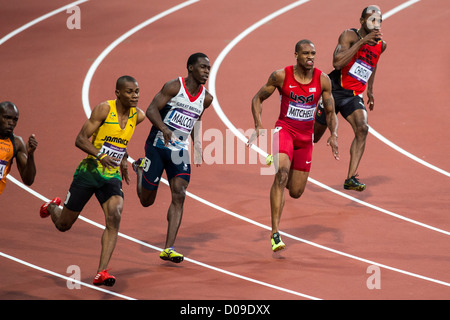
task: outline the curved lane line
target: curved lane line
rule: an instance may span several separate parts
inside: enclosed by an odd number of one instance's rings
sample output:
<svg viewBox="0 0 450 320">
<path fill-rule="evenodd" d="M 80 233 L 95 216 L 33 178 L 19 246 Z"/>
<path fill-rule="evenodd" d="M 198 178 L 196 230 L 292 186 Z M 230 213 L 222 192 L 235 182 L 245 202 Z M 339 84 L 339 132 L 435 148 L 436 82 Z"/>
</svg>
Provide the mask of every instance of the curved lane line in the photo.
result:
<svg viewBox="0 0 450 320">
<path fill-rule="evenodd" d="M 72 7 L 83 3 L 88 1 L 90 0 L 80 0 L 78 1 L 77 1 L 50 12 L 40 17 L 35 19 L 11 32 L 0 39 L 0 45 L 7 41 L 21 32 L 46 19 L 50 17 L 68 9 Z"/>
<path fill-rule="evenodd" d="M 89 118 L 91 112 L 88 99 L 90 82 L 97 68 L 103 60 L 117 45 L 136 32 L 167 15 L 194 3 L 200 0 L 190 0 L 163 12 L 160 14 L 146 21 L 132 29 L 120 37 L 104 50 L 91 67 L 85 79 L 83 87 L 83 106 L 86 114 Z M 315 297 L 254 279 L 225 270 L 185 257 L 185 260 L 197 265 L 238 278 L 264 286 L 305 298 L 315 300 L 322 300 L 319 298 Z M 25 261 L 0 252 L 0 256 L 7 258 L 33 268 L 61 278 L 69 280 L 83 285 L 89 287 L 130 300 L 135 299 L 128 297 L 81 282 L 75 280 L 61 275 L 29 263 Z M 41 17 L 18 29 L 19 31 L 10 36 L 7 40 L 13 36 L 33 25 L 53 15 L 77 4 L 89 0 L 82 0 L 61 8 Z M 50 200 L 40 194 L 22 183 L 10 175 L 6 178 L 31 194 L 46 202 Z M 153 249 L 160 252 L 162 249 L 136 239 L 119 232 L 119 236 L 139 244 Z M 104 226 L 80 215 L 79 219 L 104 230 Z M 165 181 L 166 185 L 169 182 Z M 129 161 L 131 162 L 131 157 Z"/>
<path fill-rule="evenodd" d="M 118 38 L 105 49 L 96 59 L 89 69 L 84 81 L 82 89 L 82 101 L 84 110 L 88 119 L 91 113 L 91 109 L 89 101 L 89 90 L 92 78 L 96 70 L 109 53 L 113 50 L 122 42 L 135 33 L 139 31 L 154 22 L 170 14 L 199 1 L 200 0 L 189 0 L 171 8 L 147 20 L 133 28 Z"/>
<path fill-rule="evenodd" d="M 80 281 L 70 277 L 65 276 L 47 269 L 38 266 L 25 261 L 4 253 L 0 251 L 0 256 L 4 256 L 3 257 L 24 265 L 37 270 L 65 280 L 70 283 L 74 283 L 105 293 L 113 295 L 126 300 L 137 300 L 127 296 L 108 290 Z"/>
<path fill-rule="evenodd" d="M 425 280 L 448 286 L 450 286 L 450 284 L 442 281 L 419 275 L 395 268 L 394 268 L 368 260 L 351 255 L 329 248 L 317 244 L 285 233 L 282 233 L 286 236 L 322 249 L 342 255 L 361 261 L 379 266 L 388 269 L 408 275 Z M 300 293 L 268 284 L 249 278 L 242 276 L 211 266 L 196 261 L 188 258 L 185 259 L 189 261 L 233 276 L 257 283 L 269 286 L 270 287 L 311 299 L 319 299 L 317 298 Z M 236 214 L 228 210 L 224 209 L 188 192 L 190 196 L 216 209 L 263 228 L 268 229 L 268 227 L 252 220 Z M 7 178 L 20 187 L 44 201 L 50 201 L 48 199 L 23 184 L 13 177 L 9 175 Z M 120 236 L 136 242 L 140 244 L 154 249 L 159 251 L 162 248 L 158 248 L 120 233 Z M 105 227 L 84 217 L 80 216 L 80 219 L 100 228 L 104 228 Z M 308 1 L 308 0 L 296 2 L 290 6 L 294 7 L 300 5 L 297 3 L 303 3 Z M 90 116 L 90 108 L 88 112 L 85 113 Z M 117 42 L 114 47 L 118 44 Z"/>
<path fill-rule="evenodd" d="M 281 231 L 279 232 L 284 236 L 320 249 L 340 255 L 371 265 L 376 265 L 383 268 L 409 276 L 450 287 L 450 283 L 424 276 L 400 269 L 386 265 L 350 254 L 321 245 L 289 234 Z M 243 276 L 199 262 L 195 260 L 185 257 L 185 260 L 226 274 L 270 287 L 300 296 L 312 299 L 320 299 L 305 294 L 292 291 L 291 290 L 279 287 Z M 270 227 L 250 219 L 237 214 L 212 203 L 190 193 L 191 197 L 208 205 L 217 210 L 259 227 L 271 231 Z M 46 203 L 51 200 L 38 193 L 25 185 L 13 177 L 9 175 L 6 177 L 18 186 L 34 195 Z M 157 251 L 161 251 L 162 249 L 119 232 L 119 236 L 144 246 L 148 247 Z M 85 217 L 80 214 L 79 219 L 99 228 L 104 229 L 104 226 Z"/>
</svg>

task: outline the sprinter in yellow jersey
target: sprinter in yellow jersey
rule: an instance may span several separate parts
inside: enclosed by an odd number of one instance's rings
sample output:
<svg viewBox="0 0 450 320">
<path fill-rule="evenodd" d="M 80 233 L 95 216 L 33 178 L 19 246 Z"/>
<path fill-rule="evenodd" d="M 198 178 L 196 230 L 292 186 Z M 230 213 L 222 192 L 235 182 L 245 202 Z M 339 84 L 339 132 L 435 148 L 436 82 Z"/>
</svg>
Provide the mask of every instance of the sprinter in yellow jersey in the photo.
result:
<svg viewBox="0 0 450 320">
<path fill-rule="evenodd" d="M 117 80 L 115 92 L 117 99 L 104 102 L 96 106 L 92 111 L 90 118 L 86 121 L 76 139 L 76 146 L 88 154 L 86 158 L 82 160 L 75 172 L 74 177 L 62 209 L 59 206 L 62 200 L 57 197 L 41 206 L 40 213 L 42 218 L 50 216 L 57 229 L 61 231 L 67 231 L 74 224 L 85 205 L 89 200 L 95 194 L 105 214 L 105 223 L 106 227 L 102 237 L 102 247 L 98 272 L 93 282 L 96 285 L 103 285 L 112 286 L 115 282 L 115 277 L 109 275 L 106 269 L 116 244 L 123 205 L 122 179 L 129 183 L 126 148 L 134 132 L 136 126 L 146 118 L 144 112 L 137 107 L 139 96 L 139 86 L 135 79 L 129 76 L 122 76 Z"/>
</svg>

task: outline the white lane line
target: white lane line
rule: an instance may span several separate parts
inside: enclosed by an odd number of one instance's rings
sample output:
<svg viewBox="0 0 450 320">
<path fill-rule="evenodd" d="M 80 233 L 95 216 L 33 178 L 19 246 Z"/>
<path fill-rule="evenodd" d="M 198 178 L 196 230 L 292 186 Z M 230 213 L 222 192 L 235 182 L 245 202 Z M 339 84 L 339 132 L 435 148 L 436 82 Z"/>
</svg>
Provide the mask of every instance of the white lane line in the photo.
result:
<svg viewBox="0 0 450 320">
<path fill-rule="evenodd" d="M 206 268 L 237 278 L 263 286 L 267 287 L 308 299 L 317 300 L 322 300 L 316 297 L 295 291 L 258 280 L 235 273 L 192 259 L 188 257 L 185 257 L 185 260 L 192 263 L 200 266 Z M 49 199 L 30 188 L 26 186 L 15 178 L 8 174 L 7 178 L 18 186 L 25 190 L 29 192 L 44 202 L 51 201 Z M 138 244 L 152 249 L 160 253 L 163 249 L 152 245 L 148 243 L 139 240 L 127 235 L 120 232 L 118 236 Z M 105 229 L 105 226 L 81 215 L 80 214 L 79 219 L 85 222 L 101 229 Z M 24 264 L 35 268 L 48 273 L 53 274 L 52 272 L 25 262 Z M 15 261 L 22 263 L 22 260 L 15 258 Z M 71 278 L 58 275 L 60 277 L 67 279 L 71 279 Z M 84 283 L 82 284 L 89 287 L 93 287 Z M 93 288 L 99 288 L 94 286 Z M 2 255 L 1 251 L 0 255 Z"/>
<path fill-rule="evenodd" d="M 215 98 L 213 104 L 215 110 L 219 117 L 223 122 L 242 142 L 247 143 L 248 139 L 242 132 L 238 130 L 228 118 L 222 109 L 216 92 L 216 79 L 220 66 L 230 51 L 243 39 L 252 32 L 269 21 L 290 10 L 308 1 L 309 0 L 303 0 L 294 3 L 275 12 L 254 24 L 245 30 L 230 42 L 222 51 L 217 58 L 211 69 L 209 80 L 209 90 Z M 336 190 L 310 177 L 309 176 L 308 181 L 336 194 L 378 211 L 382 212 L 396 218 L 442 233 L 446 235 L 450 235 L 450 232 L 431 226 L 426 224 L 400 215 L 371 204 Z M 264 157 L 267 157 L 267 153 L 254 144 L 250 147 Z M 408 7 L 405 5 L 401 5 L 388 12 L 386 15 L 389 16 L 403 8 Z M 419 0 L 407 1 L 409 5 Z"/>
<path fill-rule="evenodd" d="M 400 147 L 395 144 L 383 136 L 370 126 L 369 127 L 369 132 L 378 139 L 387 145 L 400 153 L 421 164 L 446 176 L 450 177 L 450 173 L 421 159 Z M 410 0 L 392 9 L 383 15 L 384 20 L 404 9 L 414 4 L 419 2 L 421 0 Z"/>
<path fill-rule="evenodd" d="M 377 265 L 396 271 L 417 277 L 434 282 L 443 284 L 448 285 L 447 283 L 441 281 L 418 275 L 413 274 L 402 270 L 385 266 L 381 264 L 375 263 L 369 260 L 363 259 L 356 257 L 358 260 Z M 285 234 L 287 236 L 309 244 L 321 247 L 322 249 L 329 250 L 336 253 L 339 253 L 339 251 L 321 246 L 311 242 L 292 236 Z M 39 195 L 39 198 L 44 199 L 45 202 L 49 200 L 40 195 L 30 188 L 23 185 L 21 187 L 35 195 Z M 244 217 L 240 216 L 236 214 L 232 214 L 235 216 L 240 217 L 240 219 L 253 223 L 253 224 L 262 226 L 267 229 L 267 227 L 260 224 Z M 14 178 L 10 176 L 7 177 L 20 186 L 21 183 Z M 313 299 L 317 299 L 316 298 L 306 295 L 299 293 L 296 294 Z M 222 211 L 229 211 L 215 205 L 213 207 L 222 209 Z M 95 225 L 104 228 L 104 227 L 96 223 L 92 222 L 94 226 Z M 153 248 L 157 248 L 144 243 L 141 243 L 142 245 L 146 245 Z M 134 239 L 132 238 L 121 234 L 121 236 L 124 236 L 128 239 Z M 356 256 L 349 255 L 344 253 L 345 256 L 354 257 Z M 236 276 L 246 279 L 248 278 L 238 275 Z M 80 216 L 82 220 L 89 220 Z M 209 203 L 207 200 L 203 200 L 204 203 Z M 280 288 L 276 286 L 268 285 L 272 287 L 277 288 Z M 213 269 L 222 270 L 209 266 Z M 227 272 L 229 271 L 223 270 L 229 274 L 234 274 Z M 308 1 L 299 1 L 303 3 Z M 90 115 L 90 109 L 88 114 L 86 115 Z M 158 248 L 154 250 L 162 250 Z M 204 265 L 200 261 L 199 264 Z M 288 289 L 281 288 L 281 289 L 288 290 Z M 188 260 L 195 261 L 190 259 Z"/>
<path fill-rule="evenodd" d="M 417 162 L 429 168 L 449 177 L 450 177 L 450 173 L 444 170 L 425 161 L 407 151 L 398 146 L 383 136 L 370 126 L 369 127 L 369 133 L 370 133 L 375 137 L 387 145 L 400 153 Z"/>
<path fill-rule="evenodd" d="M 332 253 L 344 256 L 367 264 L 374 265 L 409 276 L 446 286 L 450 286 L 450 283 L 414 273 L 393 267 L 360 257 L 337 250 L 292 235 L 285 232 L 279 232 L 284 236 Z M 230 211 L 199 197 L 189 193 L 192 198 L 201 202 L 217 210 L 256 226 L 271 231 L 270 227 Z M 270 287 L 276 288 L 278 290 L 293 293 L 288 289 L 279 287 L 253 279 L 249 278 L 221 269 L 197 261 L 186 257 L 191 262 L 227 274 L 256 283 Z M 45 202 L 51 200 L 28 187 L 13 177 L 8 174 L 7 178 L 20 187 L 34 195 Z M 136 239 L 123 233 L 119 233 L 119 236 L 139 244 L 150 248 L 160 252 L 162 249 Z M 99 228 L 104 229 L 104 226 L 80 215 L 79 219 Z M 310 298 L 311 296 L 297 292 L 296 295 Z"/>
<path fill-rule="evenodd" d="M 82 101 L 84 110 L 88 119 L 91 113 L 91 109 L 89 101 L 89 91 L 91 82 L 94 74 L 96 70 L 109 53 L 117 47 L 121 43 L 129 37 L 154 22 L 162 18 L 183 8 L 193 4 L 200 0 L 189 0 L 173 7 L 143 22 L 130 30 L 118 38 L 113 42 L 99 55 L 91 66 L 85 78 L 82 89 Z"/>
<path fill-rule="evenodd" d="M 35 265 L 7 254 L 0 252 L 0 256 L 11 260 L 26 266 L 37 270 L 51 275 L 65 280 L 71 283 L 75 283 L 95 290 L 125 299 L 126 300 L 137 300 L 127 296 L 108 290 L 77 280 L 74 278 L 68 277 L 52 271 Z"/>
<path fill-rule="evenodd" d="M 191 0 L 183 3 L 161 13 L 135 27 L 120 37 L 104 50 L 100 56 L 98 57 L 90 68 L 84 82 L 82 95 L 83 99 L 83 107 L 88 118 L 91 112 L 89 101 L 89 88 L 93 75 L 100 64 L 104 59 L 113 49 L 127 38 L 138 31 L 152 23 L 174 12 L 199 1 L 200 0 Z M 198 265 L 235 277 L 261 285 L 265 286 L 309 299 L 318 300 L 321 299 L 315 297 L 277 286 L 257 280 L 224 270 L 186 257 L 185 260 Z M 7 178 L 22 188 L 45 202 L 50 200 L 32 189 L 30 187 L 26 186 L 10 175 Z M 162 249 L 148 244 L 121 233 L 119 233 L 119 236 L 135 242 L 153 249 L 160 252 Z M 86 218 L 80 215 L 80 219 L 97 227 L 104 229 L 104 226 Z M 61 8 L 58 12 L 62 11 L 71 6 L 76 5 L 74 2 L 72 5 Z M 129 158 L 129 162 L 133 162 L 133 158 Z M 166 180 L 162 179 L 164 183 L 169 184 Z M 49 14 L 42 17 L 47 17 L 52 16 Z M 35 22 L 36 23 L 44 19 L 41 19 Z M 16 259 L 18 262 L 23 260 Z M 18 28 L 23 30 L 27 28 Z"/>
<path fill-rule="evenodd" d="M 7 41 L 21 32 L 46 19 L 72 7 L 83 3 L 89 1 L 87 0 L 79 0 L 64 6 L 60 8 L 50 12 L 42 16 L 35 19 L 11 32 L 0 39 L 0 45 Z"/>
</svg>

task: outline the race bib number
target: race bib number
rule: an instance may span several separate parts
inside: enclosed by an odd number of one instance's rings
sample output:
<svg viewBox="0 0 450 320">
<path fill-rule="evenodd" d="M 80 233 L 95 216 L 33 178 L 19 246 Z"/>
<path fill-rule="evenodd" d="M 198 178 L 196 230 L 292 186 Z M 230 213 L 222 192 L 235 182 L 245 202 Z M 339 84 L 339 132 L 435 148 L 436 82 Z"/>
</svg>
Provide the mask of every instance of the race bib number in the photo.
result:
<svg viewBox="0 0 450 320">
<path fill-rule="evenodd" d="M 196 114 L 188 111 L 184 109 L 179 108 L 172 111 L 169 115 L 165 123 L 177 130 L 179 130 L 187 134 L 190 134 L 199 116 Z"/>
<path fill-rule="evenodd" d="M 7 161 L 3 160 L 0 160 L 0 179 L 2 179 L 4 175 L 6 169 Z"/>
<path fill-rule="evenodd" d="M 357 59 L 350 69 L 349 71 L 349 75 L 351 76 L 362 83 L 362 84 L 366 84 L 370 77 L 373 71 L 373 67 L 362 61 L 358 59 Z"/>
<path fill-rule="evenodd" d="M 316 106 L 317 105 L 311 105 L 313 106 L 300 104 L 290 101 L 289 106 L 286 116 L 291 119 L 298 121 L 312 121 L 314 118 L 314 114 Z"/>
<path fill-rule="evenodd" d="M 120 163 L 124 156 L 126 152 L 126 148 L 124 148 L 118 147 L 107 142 L 105 142 L 102 146 L 100 150 L 100 152 L 107 154 L 108 156 L 113 158 L 117 158 L 118 160 L 115 161 L 117 165 L 120 165 Z"/>
</svg>

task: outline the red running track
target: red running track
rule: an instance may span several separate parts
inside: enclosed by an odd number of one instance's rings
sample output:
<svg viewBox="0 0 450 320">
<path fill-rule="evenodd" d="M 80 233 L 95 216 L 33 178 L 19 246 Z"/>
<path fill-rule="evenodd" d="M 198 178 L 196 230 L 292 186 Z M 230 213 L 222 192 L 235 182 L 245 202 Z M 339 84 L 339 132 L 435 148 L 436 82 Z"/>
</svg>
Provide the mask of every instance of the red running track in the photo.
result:
<svg viewBox="0 0 450 320">
<path fill-rule="evenodd" d="M 270 223 L 268 195 L 273 176 L 260 174 L 262 164 L 206 164 L 194 169 L 188 192 L 224 209 L 220 210 L 188 196 L 185 211 L 176 246 L 187 258 L 181 265 L 165 263 L 158 256 L 165 239 L 166 225 L 165 215 L 170 201 L 169 188 L 162 183 L 155 206 L 142 208 L 135 193 L 135 177 L 124 187 L 125 205 L 120 232 L 130 238 L 120 237 L 109 267 L 117 279 L 116 285 L 103 291 L 82 284 L 81 289 L 68 289 L 66 280 L 58 276 L 70 276 L 67 267 L 75 265 L 81 269 L 81 282 L 90 285 L 97 269 L 102 229 L 80 219 L 68 233 L 60 233 L 46 220 L 39 218 L 38 211 L 43 198 L 64 197 L 76 166 L 84 154 L 74 147 L 74 139 L 86 118 L 82 97 L 83 84 L 93 63 L 110 44 L 137 25 L 183 2 L 179 1 L 97 1 L 80 2 L 81 30 L 68 30 L 66 23 L 71 14 L 64 10 L 18 33 L 0 46 L 2 100 L 12 100 L 20 109 L 20 120 L 15 133 L 24 137 L 34 132 L 40 144 L 36 153 L 38 174 L 31 193 L 10 181 L 0 200 L 2 210 L 0 226 L 0 300 L 58 299 L 63 300 L 105 299 L 186 300 L 227 300 L 368 299 L 450 299 L 449 178 L 407 157 L 370 135 L 359 172 L 368 189 L 361 194 L 341 190 L 348 163 L 348 151 L 352 136 L 349 125 L 340 117 L 339 137 L 341 161 L 334 161 L 324 141 L 315 146 L 313 165 L 310 177 L 336 190 L 400 216 L 394 216 L 331 192 L 311 182 L 300 200 L 287 198 L 281 225 L 287 247 L 283 253 L 272 254 L 267 227 Z M 389 47 L 380 61 L 375 84 L 376 109 L 369 113 L 369 124 L 388 139 L 423 160 L 449 172 L 448 121 L 450 110 L 444 107 L 450 96 L 444 85 L 449 67 L 447 44 L 436 31 L 446 24 L 450 8 L 445 0 L 418 1 L 383 21 L 383 33 Z M 88 99 L 91 106 L 114 97 L 114 80 L 125 73 L 137 78 L 141 88 L 140 107 L 145 110 L 153 96 L 166 80 L 185 75 L 185 62 L 190 53 L 201 51 L 209 55 L 214 69 L 216 60 L 227 45 L 247 28 L 293 2 L 260 0 L 230 1 L 209 0 L 194 2 L 152 23 L 126 38 L 101 61 L 90 82 Z M 339 34 L 346 28 L 358 27 L 361 4 L 355 0 L 310 0 L 265 23 L 238 42 L 220 63 L 215 84 L 216 102 L 235 127 L 245 130 L 252 128 L 250 100 L 273 70 L 295 63 L 293 52 L 294 44 L 304 37 L 314 41 L 317 51 L 316 66 L 326 72 L 331 71 L 331 58 Z M 31 21 L 72 2 L 26 1 L 2 1 L 2 37 Z M 212 107 L 203 116 L 203 132 L 219 132 L 225 137 L 228 129 Z M 147 121 L 137 129 L 128 150 L 132 158 L 140 157 L 151 124 Z M 273 97 L 264 104 L 263 122 L 270 130 L 278 114 L 278 99 Z M 81 214 L 88 219 L 103 225 L 103 213 L 93 198 Z M 380 265 L 380 289 L 368 289 L 368 266 Z M 381 0 L 377 2 L 385 13 L 405 2 Z M 252 221 L 245 221 L 225 212 L 226 210 Z M 14 167 L 10 177 L 20 177 Z"/>
</svg>

